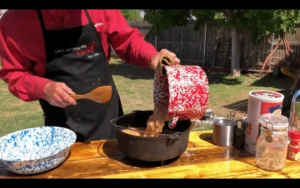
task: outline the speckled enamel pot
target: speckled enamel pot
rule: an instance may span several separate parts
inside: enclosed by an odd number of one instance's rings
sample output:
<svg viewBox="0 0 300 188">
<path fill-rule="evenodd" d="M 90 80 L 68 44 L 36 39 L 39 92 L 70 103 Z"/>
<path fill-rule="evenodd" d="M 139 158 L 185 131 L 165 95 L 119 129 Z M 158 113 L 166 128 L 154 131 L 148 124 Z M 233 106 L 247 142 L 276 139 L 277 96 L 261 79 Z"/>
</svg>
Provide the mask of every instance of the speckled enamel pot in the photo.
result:
<svg viewBox="0 0 300 188">
<path fill-rule="evenodd" d="M 198 66 L 190 66 L 176 65 L 172 66 L 162 65 L 165 73 L 163 74 L 157 71 L 154 78 L 154 105 L 164 104 L 168 104 L 168 111 L 167 115 L 168 119 L 172 119 L 172 123 L 170 124 L 170 128 L 174 128 L 178 119 L 183 120 L 200 119 L 204 115 L 206 110 L 208 106 L 209 96 L 209 87 L 208 80 L 207 76 L 202 68 Z"/>
<path fill-rule="evenodd" d="M 41 173 L 53 169 L 64 162 L 68 155 L 70 151 L 71 146 L 75 143 L 76 139 L 76 134 L 72 131 L 66 128 L 54 127 L 44 126 L 46 127 L 41 127 L 25 129 L 11 133 L 7 135 L 0 138 L 0 160 L 9 171 L 19 174 L 32 174 Z"/>
</svg>

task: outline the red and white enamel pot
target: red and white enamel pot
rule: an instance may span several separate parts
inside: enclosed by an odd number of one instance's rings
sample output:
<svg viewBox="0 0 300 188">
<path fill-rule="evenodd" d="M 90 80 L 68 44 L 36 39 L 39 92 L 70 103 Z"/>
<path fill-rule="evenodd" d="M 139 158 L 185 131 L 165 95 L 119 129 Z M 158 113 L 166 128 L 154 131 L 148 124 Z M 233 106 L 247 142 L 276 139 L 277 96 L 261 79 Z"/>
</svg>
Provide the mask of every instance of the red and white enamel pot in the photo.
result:
<svg viewBox="0 0 300 188">
<path fill-rule="evenodd" d="M 208 106 L 209 98 L 209 85 L 207 76 L 205 72 L 201 67 L 197 66 L 172 65 L 172 59 L 167 56 L 162 58 L 160 66 L 161 66 L 161 71 L 156 71 L 154 78 L 154 105 L 159 105 L 163 104 L 168 105 L 167 119 L 171 120 L 169 126 L 170 128 L 174 128 L 176 126 L 177 120 L 187 120 L 200 119 L 203 117 Z"/>
</svg>

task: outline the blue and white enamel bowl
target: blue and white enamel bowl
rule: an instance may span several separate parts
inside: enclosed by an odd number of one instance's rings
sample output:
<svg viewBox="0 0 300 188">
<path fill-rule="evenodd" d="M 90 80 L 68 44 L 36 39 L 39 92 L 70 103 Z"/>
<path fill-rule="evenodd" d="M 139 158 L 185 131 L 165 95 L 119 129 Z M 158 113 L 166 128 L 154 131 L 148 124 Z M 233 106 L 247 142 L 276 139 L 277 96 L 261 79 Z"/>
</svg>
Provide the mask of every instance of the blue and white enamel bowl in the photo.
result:
<svg viewBox="0 0 300 188">
<path fill-rule="evenodd" d="M 55 168 L 64 162 L 68 156 L 71 147 L 76 141 L 76 134 L 72 131 L 68 129 L 59 127 L 49 126 L 44 126 L 42 127 L 32 128 L 20 130 L 9 134 L 0 138 L 0 160 L 9 171 L 19 174 L 33 174 L 45 172 Z"/>
</svg>

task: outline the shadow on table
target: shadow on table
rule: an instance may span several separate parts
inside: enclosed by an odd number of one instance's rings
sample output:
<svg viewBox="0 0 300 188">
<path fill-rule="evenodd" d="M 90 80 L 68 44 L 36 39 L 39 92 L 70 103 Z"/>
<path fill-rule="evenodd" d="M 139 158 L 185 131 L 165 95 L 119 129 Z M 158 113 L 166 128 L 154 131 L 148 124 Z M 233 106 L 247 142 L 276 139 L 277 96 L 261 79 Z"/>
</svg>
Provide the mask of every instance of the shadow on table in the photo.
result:
<svg viewBox="0 0 300 188">
<path fill-rule="evenodd" d="M 204 133 L 200 135 L 199 138 L 203 140 L 212 144 L 214 144 L 213 141 L 213 134 L 211 133 Z"/>
<path fill-rule="evenodd" d="M 293 178 L 289 176 L 288 173 L 282 172 L 284 171 L 279 171 L 275 172 L 269 171 L 264 170 L 257 166 L 255 160 L 255 155 L 253 155 L 249 153 L 244 150 L 236 150 L 236 154 L 235 155 L 234 160 L 247 164 L 255 168 L 257 168 L 261 170 L 262 172 L 271 173 L 278 173 L 280 174 L 286 178 Z M 262 173 L 261 176 L 264 177 L 262 176 L 267 176 Z"/>
<path fill-rule="evenodd" d="M 130 158 L 123 153 L 119 150 L 118 145 L 116 140 L 108 140 L 99 145 L 98 149 L 98 153 L 103 156 L 109 157 L 110 159 L 118 161 L 126 165 L 132 166 L 140 168 L 150 168 L 168 165 L 178 160 L 180 158 L 179 157 L 167 161 L 151 162 L 142 161 Z"/>
</svg>

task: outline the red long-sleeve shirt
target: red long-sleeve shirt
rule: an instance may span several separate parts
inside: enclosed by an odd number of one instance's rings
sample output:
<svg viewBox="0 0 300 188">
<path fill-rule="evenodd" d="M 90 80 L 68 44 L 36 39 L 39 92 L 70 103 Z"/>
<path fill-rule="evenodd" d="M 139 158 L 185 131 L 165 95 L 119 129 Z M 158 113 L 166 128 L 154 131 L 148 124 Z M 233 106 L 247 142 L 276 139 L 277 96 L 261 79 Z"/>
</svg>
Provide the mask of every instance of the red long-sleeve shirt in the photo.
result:
<svg viewBox="0 0 300 188">
<path fill-rule="evenodd" d="M 50 80 L 43 78 L 45 71 L 45 65 L 46 57 L 43 37 L 40 22 L 36 10 L 8 10 L 3 16 L 0 21 L 0 55 L 2 62 L 2 68 L 0 71 L 0 78 L 7 82 L 9 91 L 17 97 L 25 101 L 34 101 L 40 98 L 44 99 L 43 89 L 45 85 Z M 149 43 L 145 41 L 143 35 L 135 28 L 131 28 L 119 10 L 88 10 L 89 13 L 101 40 L 104 51 L 109 62 L 111 52 L 109 44 L 113 47 L 116 52 L 121 59 L 129 63 L 149 68 L 150 58 L 157 53 L 156 49 Z M 50 30 L 70 28 L 82 25 L 88 24 L 88 20 L 83 10 L 42 10 L 43 17 L 46 29 Z M 29 72 L 31 62 L 35 63 L 34 72 L 39 75 L 34 75 Z"/>
</svg>

